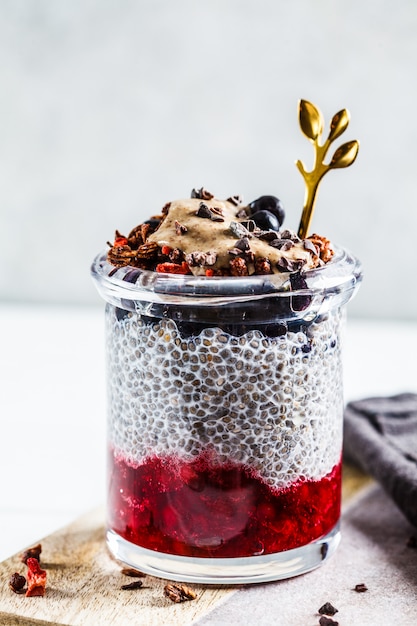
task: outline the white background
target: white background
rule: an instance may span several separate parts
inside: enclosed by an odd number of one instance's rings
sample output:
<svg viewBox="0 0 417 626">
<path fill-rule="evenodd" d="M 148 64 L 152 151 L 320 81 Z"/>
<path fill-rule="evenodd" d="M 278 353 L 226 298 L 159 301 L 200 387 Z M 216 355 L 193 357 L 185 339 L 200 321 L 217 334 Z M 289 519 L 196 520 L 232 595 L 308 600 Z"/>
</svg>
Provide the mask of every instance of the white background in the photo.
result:
<svg viewBox="0 0 417 626">
<path fill-rule="evenodd" d="M 314 150 L 298 128 L 297 104 L 300 97 L 314 102 L 328 121 L 340 108 L 349 108 L 352 123 L 340 141 L 358 138 L 362 144 L 357 162 L 349 169 L 330 172 L 319 193 L 313 229 L 354 251 L 364 263 L 365 283 L 350 308 L 351 316 L 414 319 L 417 315 L 415 280 L 417 213 L 415 193 L 417 129 L 416 95 L 417 39 L 417 5 L 414 0 L 389 1 L 277 0 L 70 0 L 0 0 L 0 301 L 100 304 L 89 278 L 90 261 L 117 229 L 126 232 L 171 199 L 187 197 L 192 187 L 205 186 L 221 198 L 240 192 L 248 202 L 262 194 L 278 194 L 287 208 L 286 226 L 297 229 L 304 195 L 304 183 L 293 162 L 300 157 L 310 169 Z"/>
</svg>

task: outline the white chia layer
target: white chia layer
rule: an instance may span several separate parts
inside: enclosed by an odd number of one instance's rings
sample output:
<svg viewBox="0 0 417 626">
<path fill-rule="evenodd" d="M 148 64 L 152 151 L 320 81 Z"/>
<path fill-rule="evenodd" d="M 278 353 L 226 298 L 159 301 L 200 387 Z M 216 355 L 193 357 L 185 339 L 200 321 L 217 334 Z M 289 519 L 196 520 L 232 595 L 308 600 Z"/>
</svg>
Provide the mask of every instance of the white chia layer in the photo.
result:
<svg viewBox="0 0 417 626">
<path fill-rule="evenodd" d="M 106 314 L 109 399 L 109 439 L 113 448 L 129 462 L 141 464 L 149 457 L 175 456 L 184 460 L 192 460 L 209 450 L 219 464 L 232 461 L 241 463 L 275 489 L 285 487 L 301 478 L 321 479 L 339 462 L 341 457 L 343 400 L 341 376 L 340 335 L 343 314 L 338 310 L 329 313 L 326 318 L 303 327 L 303 331 L 287 333 L 278 337 L 266 337 L 257 329 L 238 337 L 232 336 L 217 328 L 206 328 L 197 336 L 182 338 L 175 323 L 170 320 L 160 320 L 153 324 L 143 322 L 139 314 L 130 312 L 121 320 L 117 319 L 114 307 L 108 305 Z"/>
</svg>

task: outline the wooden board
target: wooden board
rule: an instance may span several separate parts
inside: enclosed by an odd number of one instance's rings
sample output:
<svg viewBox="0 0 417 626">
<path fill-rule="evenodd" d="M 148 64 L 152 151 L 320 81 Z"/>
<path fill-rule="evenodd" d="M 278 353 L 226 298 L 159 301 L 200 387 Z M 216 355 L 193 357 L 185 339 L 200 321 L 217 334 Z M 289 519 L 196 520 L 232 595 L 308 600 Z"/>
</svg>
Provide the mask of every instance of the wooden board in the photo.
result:
<svg viewBox="0 0 417 626">
<path fill-rule="evenodd" d="M 143 579 L 143 587 L 136 590 L 121 590 L 121 585 L 134 581 L 121 573 L 121 566 L 108 554 L 104 537 L 104 510 L 100 509 L 84 516 L 72 524 L 43 539 L 41 563 L 48 575 L 47 592 L 44 597 L 27 598 L 10 590 L 8 583 L 10 577 L 15 571 L 25 573 L 26 567 L 21 562 L 19 553 L 0 564 L 0 625 L 5 626 L 49 626 L 53 624 L 63 626 L 125 626 L 129 624 L 139 624 L 143 626 L 179 625 L 184 626 L 194 623 L 235 592 L 237 587 L 225 586 L 188 585 L 197 592 L 197 599 L 179 604 L 174 603 L 164 596 L 163 589 L 167 581 L 148 576 Z M 354 468 L 344 467 L 343 498 L 345 505 L 369 483 L 370 479 Z"/>
</svg>

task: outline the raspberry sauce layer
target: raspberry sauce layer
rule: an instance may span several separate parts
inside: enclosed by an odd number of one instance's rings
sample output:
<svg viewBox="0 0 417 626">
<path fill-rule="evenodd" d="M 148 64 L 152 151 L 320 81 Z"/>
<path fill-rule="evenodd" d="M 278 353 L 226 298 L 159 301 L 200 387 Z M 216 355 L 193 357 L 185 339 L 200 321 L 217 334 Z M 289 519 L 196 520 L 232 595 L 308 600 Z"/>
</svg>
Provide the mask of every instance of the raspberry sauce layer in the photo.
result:
<svg viewBox="0 0 417 626">
<path fill-rule="evenodd" d="M 111 452 L 109 462 L 109 527 L 125 539 L 142 547 L 164 553 L 193 557 L 232 558 L 275 553 L 303 546 L 325 535 L 333 529 L 340 517 L 341 488 L 341 462 L 335 468 L 321 480 L 298 480 L 285 489 L 272 489 L 257 476 L 253 476 L 246 467 L 232 464 L 217 466 L 206 454 L 191 462 L 186 462 L 177 458 L 150 458 L 140 465 L 132 465 Z"/>
</svg>

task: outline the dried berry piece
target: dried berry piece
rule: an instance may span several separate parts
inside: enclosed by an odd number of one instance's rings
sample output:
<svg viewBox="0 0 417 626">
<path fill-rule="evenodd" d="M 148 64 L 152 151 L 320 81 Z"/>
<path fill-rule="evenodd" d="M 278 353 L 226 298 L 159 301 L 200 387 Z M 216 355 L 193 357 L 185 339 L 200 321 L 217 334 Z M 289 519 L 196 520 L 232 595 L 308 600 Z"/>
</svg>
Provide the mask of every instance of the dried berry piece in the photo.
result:
<svg viewBox="0 0 417 626">
<path fill-rule="evenodd" d="M 324 615 L 331 616 L 335 615 L 338 611 L 330 602 L 327 602 L 321 606 L 318 611 L 319 614 Z"/>
<path fill-rule="evenodd" d="M 143 581 L 139 580 L 136 580 L 131 583 L 127 584 L 121 586 L 121 590 L 132 590 L 142 588 L 143 584 Z"/>
<path fill-rule="evenodd" d="M 146 574 L 136 569 L 132 568 L 123 568 L 121 571 L 122 574 L 129 577 L 140 578 L 144 577 L 147 575 Z"/>
<path fill-rule="evenodd" d="M 269 274 L 273 271 L 271 269 L 271 264 L 269 260 L 267 258 L 259 257 L 255 259 L 255 274 L 260 274 L 264 275 Z"/>
<path fill-rule="evenodd" d="M 168 262 L 164 262 L 166 263 L 161 263 L 156 266 L 155 271 L 160 273 L 181 274 L 185 275 L 187 274 L 191 274 L 190 268 L 186 262 L 179 264 Z"/>
<path fill-rule="evenodd" d="M 207 277 L 222 276 L 229 276 L 231 275 L 229 270 L 225 268 L 222 268 L 216 269 L 209 268 L 205 270 L 205 274 Z"/>
<path fill-rule="evenodd" d="M 26 597 L 37 596 L 44 596 L 45 592 L 46 582 L 46 577 L 47 575 L 45 570 L 41 569 L 38 560 L 35 558 L 28 558 L 26 563 L 28 568 L 27 578 L 28 586 L 26 593 Z"/>
<path fill-rule="evenodd" d="M 128 244 L 128 242 L 127 238 L 123 236 L 117 231 L 116 230 L 116 234 L 114 242 L 114 246 L 123 246 Z"/>
<path fill-rule="evenodd" d="M 26 578 L 18 573 L 16 572 L 10 577 L 9 581 L 9 585 L 12 590 L 16 593 L 22 593 L 24 592 L 24 588 L 26 584 Z"/>
<path fill-rule="evenodd" d="M 323 616 L 321 618 L 320 616 L 319 622 L 320 626 L 339 626 L 339 622 L 334 620 L 331 617 Z"/>
<path fill-rule="evenodd" d="M 197 594 L 189 587 L 183 584 L 176 584 L 170 583 L 164 586 L 164 595 L 168 597 L 172 601 L 176 603 L 184 602 L 188 600 L 192 600 L 197 598 Z"/>
<path fill-rule="evenodd" d="M 233 276 L 248 276 L 249 273 L 246 262 L 242 257 L 236 257 L 229 262 L 231 274 Z"/>
<path fill-rule="evenodd" d="M 356 584 L 354 588 L 354 592 L 355 591 L 359 593 L 362 593 L 367 591 L 368 589 L 364 583 L 359 583 L 361 584 Z"/>
<path fill-rule="evenodd" d="M 24 564 L 28 564 L 27 563 L 28 558 L 34 558 L 38 560 L 39 562 L 42 549 L 41 543 L 36 545 L 24 551 L 21 555 L 21 560 Z"/>
</svg>

